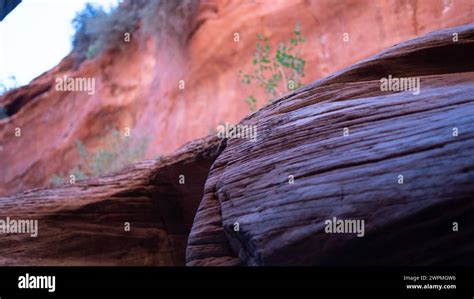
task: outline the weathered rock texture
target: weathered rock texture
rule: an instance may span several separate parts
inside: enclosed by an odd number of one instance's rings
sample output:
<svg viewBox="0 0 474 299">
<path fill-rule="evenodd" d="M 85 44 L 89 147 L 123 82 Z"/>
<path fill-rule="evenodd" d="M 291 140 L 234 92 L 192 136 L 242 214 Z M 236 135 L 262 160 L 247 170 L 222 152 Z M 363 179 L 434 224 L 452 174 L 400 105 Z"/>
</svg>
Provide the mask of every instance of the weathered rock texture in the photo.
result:
<svg viewBox="0 0 474 299">
<path fill-rule="evenodd" d="M 263 91 L 247 89 L 240 82 L 238 71 L 252 71 L 251 59 L 258 33 L 268 36 L 274 47 L 279 41 L 288 40 L 296 22 L 301 22 L 301 32 L 307 39 L 301 55 L 306 61 L 305 84 L 354 63 L 394 44 L 440 28 L 450 27 L 472 22 L 474 15 L 473 0 L 431 0 L 397 1 L 375 0 L 366 1 L 350 0 L 233 1 L 201 1 L 194 29 L 186 45 L 182 46 L 172 39 L 162 41 L 159 48 L 152 39 L 144 41 L 132 35 L 132 42 L 124 53 L 113 51 L 83 63 L 78 70 L 73 69 L 73 57 L 68 56 L 56 67 L 42 75 L 26 86 L 0 97 L 0 106 L 6 107 L 11 117 L 0 120 L 0 158 L 2 165 L 0 176 L 0 195 L 14 194 L 27 189 L 48 186 L 53 175 L 71 170 L 79 157 L 74 142 L 80 138 L 89 150 L 101 145 L 109 127 L 123 128 L 130 127 L 134 136 L 147 136 L 152 139 L 148 151 L 148 158 L 171 153 L 188 141 L 205 136 L 221 122 L 236 123 L 250 112 L 244 100 L 250 93 L 263 100 Z M 93 96 L 83 92 L 61 92 L 55 90 L 55 79 L 65 75 L 72 77 L 92 77 L 96 79 L 96 92 Z M 14 137 L 16 127 L 22 128 L 22 138 Z M 178 89 L 178 80 L 185 80 L 185 90 Z M 235 32 L 240 33 L 240 40 L 237 44 L 233 40 Z M 343 40 L 344 33 L 348 33 L 348 43 Z"/>
<path fill-rule="evenodd" d="M 243 120 L 242 124 L 258 126 L 258 139 L 254 142 L 244 139 L 219 139 L 211 137 L 189 144 L 175 154 L 157 161 L 143 162 L 116 174 L 62 188 L 35 190 L 0 199 L 1 217 L 39 219 L 40 235 L 36 238 L 20 235 L 0 235 L 0 263 L 11 265 L 182 265 L 373 265 L 391 265 L 474 264 L 474 201 L 474 24 L 440 31 L 406 42 L 285 96 Z M 328 234 L 324 232 L 325 219 L 365 219 L 365 236 L 359 239 L 353 234 Z M 421 93 L 380 91 L 380 78 L 389 77 L 421 77 Z M 131 222 L 131 232 L 124 231 L 124 222 Z M 179 174 L 185 174 L 185 184 L 179 184 Z M 459 231 L 453 232 L 453 221 L 458 223 Z M 453 33 L 458 33 L 459 41 L 453 42 Z M 344 127 L 349 129 L 349 136 L 343 136 Z M 294 176 L 294 184 L 289 184 L 289 175 Z M 399 184 L 399 175 L 403 175 L 403 184 Z M 233 231 L 236 221 L 240 231 Z M 453 137 L 453 128 L 460 133 Z"/>
<path fill-rule="evenodd" d="M 403 265 L 446 264 L 474 264 L 474 221 L 470 215 L 474 209 L 474 30 L 472 25 L 437 32 L 399 45 L 284 97 L 244 120 L 242 124 L 258 126 L 258 142 L 240 139 L 229 140 L 225 149 L 213 165 L 205 188 L 205 192 L 188 241 L 187 265 L 220 265 L 235 264 L 258 265 L 309 265 L 388 264 Z M 365 237 L 359 238 L 354 234 L 325 234 L 325 221 L 334 217 L 341 219 L 365 219 Z M 409 92 L 381 92 L 380 78 L 395 77 L 421 77 L 421 90 L 419 96 Z M 460 42 L 452 42 L 454 32 L 459 32 Z M 453 233 L 453 222 L 457 222 L 462 229 Z M 458 137 L 453 137 L 453 127 L 460 131 Z M 343 136 L 344 127 L 349 129 L 349 136 Z M 294 176 L 294 184 L 289 183 L 289 175 Z M 399 184 L 399 175 L 403 175 L 403 184 Z M 235 223 L 239 223 L 239 231 L 234 230 Z"/>
<path fill-rule="evenodd" d="M 149 160 L 132 166 L 119 173 L 97 179 L 85 180 L 62 188 L 33 190 L 6 198 L 0 198 L 0 214 L 3 221 L 7 217 L 14 219 L 31 219 L 38 220 L 39 236 L 33 239 L 29 234 L 0 235 L 0 264 L 5 265 L 184 265 L 186 241 L 191 227 L 195 212 L 203 193 L 203 188 L 210 166 L 221 150 L 221 142 L 215 138 L 208 138 L 187 145 L 175 154 L 157 161 Z M 184 175 L 186 184 L 179 184 L 179 175 Z"/>
</svg>

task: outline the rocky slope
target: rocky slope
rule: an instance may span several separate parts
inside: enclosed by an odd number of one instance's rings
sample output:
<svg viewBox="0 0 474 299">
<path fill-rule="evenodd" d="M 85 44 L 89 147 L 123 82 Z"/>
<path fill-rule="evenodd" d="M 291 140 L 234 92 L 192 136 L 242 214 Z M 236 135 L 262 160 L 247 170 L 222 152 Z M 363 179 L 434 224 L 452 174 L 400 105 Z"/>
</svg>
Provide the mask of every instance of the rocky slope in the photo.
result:
<svg viewBox="0 0 474 299">
<path fill-rule="evenodd" d="M 63 188 L 34 190 L 0 199 L 0 209 L 5 217 L 39 219 L 39 237 L 9 234 L 0 238 L 1 263 L 12 265 L 38 264 L 45 265 L 205 265 L 431 265 L 474 265 L 474 222 L 471 216 L 474 211 L 474 59 L 474 24 L 435 32 L 398 45 L 285 96 L 243 120 L 241 124 L 258 126 L 258 137 L 256 143 L 245 139 L 221 139 L 211 136 L 186 145 L 176 153 L 160 160 L 143 162 L 114 175 L 80 182 Z M 365 235 L 360 238 L 353 234 L 327 234 L 324 227 L 325 219 L 365 219 Z M 420 93 L 381 91 L 380 79 L 390 76 L 420 78 Z M 124 222 L 130 222 L 131 231 L 124 230 Z M 453 33 L 458 33 L 459 41 L 453 42 Z M 185 174 L 185 182 L 180 184 L 180 174 Z"/>
<path fill-rule="evenodd" d="M 5 107 L 10 117 L 0 120 L 0 158 L 2 165 L 0 176 L 0 195 L 12 194 L 31 188 L 49 186 L 53 174 L 64 173 L 71 169 L 79 158 L 74 143 L 78 138 L 90 149 L 101 145 L 109 127 L 121 129 L 131 127 L 133 136 L 148 136 L 151 141 L 147 154 L 148 158 L 171 153 L 188 141 L 205 136 L 221 122 L 236 123 L 250 112 L 243 99 L 252 92 L 261 97 L 262 91 L 244 89 L 238 77 L 238 70 L 250 71 L 257 33 L 267 35 L 275 46 L 278 41 L 288 39 L 296 22 L 301 22 L 301 32 L 307 39 L 301 55 L 307 60 L 305 83 L 318 79 L 399 42 L 433 30 L 472 22 L 474 13 L 472 0 L 398 1 L 351 1 L 319 0 L 282 1 L 201 1 L 192 34 L 184 47 L 172 38 L 164 40 L 158 48 L 152 38 L 143 42 L 132 35 L 132 42 L 124 53 L 111 52 L 85 62 L 77 70 L 73 66 L 73 57 L 68 56 L 56 67 L 37 78 L 29 85 L 13 91 L 0 98 L 0 106 Z M 63 92 L 55 90 L 55 79 L 64 76 L 96 78 L 96 91 L 93 96 L 83 92 Z M 185 80 L 185 90 L 178 89 L 178 80 Z M 15 128 L 22 128 L 22 137 L 15 137 Z M 234 33 L 240 33 L 240 42 L 234 42 Z M 345 32 L 349 40 L 344 41 Z"/>
</svg>

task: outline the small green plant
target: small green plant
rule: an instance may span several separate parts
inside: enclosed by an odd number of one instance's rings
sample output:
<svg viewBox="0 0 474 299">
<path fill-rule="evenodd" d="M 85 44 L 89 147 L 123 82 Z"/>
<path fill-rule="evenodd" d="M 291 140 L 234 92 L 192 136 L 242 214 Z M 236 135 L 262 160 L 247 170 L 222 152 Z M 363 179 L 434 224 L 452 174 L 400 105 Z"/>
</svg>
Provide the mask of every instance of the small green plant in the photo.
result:
<svg viewBox="0 0 474 299">
<path fill-rule="evenodd" d="M 55 175 L 52 176 L 51 181 L 54 186 L 58 186 L 63 184 L 64 183 L 64 179 L 60 176 L 55 174 Z"/>
<path fill-rule="evenodd" d="M 105 138 L 105 146 L 97 148 L 93 152 L 88 152 L 82 141 L 76 140 L 76 146 L 80 159 L 76 165 L 65 175 L 60 175 L 56 174 L 52 176 L 51 183 L 55 186 L 62 185 L 65 181 L 65 176 L 68 180 L 70 175 L 74 175 L 75 180 L 81 180 L 91 177 L 95 177 L 119 170 L 130 164 L 138 161 L 143 158 L 149 142 L 149 138 L 142 138 L 137 141 L 136 145 L 132 146 L 130 137 L 125 136 L 115 129 Z"/>
<path fill-rule="evenodd" d="M 241 83 L 249 86 L 256 85 L 264 90 L 268 97 L 269 102 L 276 97 L 282 95 L 287 92 L 303 86 L 302 78 L 304 77 L 305 60 L 300 57 L 301 53 L 300 45 L 305 42 L 305 38 L 301 35 L 300 28 L 300 24 L 296 23 L 291 37 L 288 43 L 280 43 L 273 53 L 268 37 L 257 34 L 257 38 L 256 49 L 253 55 L 252 62 L 254 68 L 251 73 L 244 73 L 242 70 L 239 72 Z M 256 110 L 257 99 L 253 95 L 249 95 L 245 100 L 252 112 Z"/>
</svg>

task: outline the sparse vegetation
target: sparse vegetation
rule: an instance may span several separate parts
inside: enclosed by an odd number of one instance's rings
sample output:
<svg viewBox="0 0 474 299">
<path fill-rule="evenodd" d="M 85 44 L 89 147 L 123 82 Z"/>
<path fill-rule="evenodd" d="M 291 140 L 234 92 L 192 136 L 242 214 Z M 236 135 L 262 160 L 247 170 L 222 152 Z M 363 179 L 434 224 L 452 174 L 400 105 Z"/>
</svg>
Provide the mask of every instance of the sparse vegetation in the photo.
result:
<svg viewBox="0 0 474 299">
<path fill-rule="evenodd" d="M 239 73 L 242 84 L 253 86 L 255 85 L 263 89 L 268 96 L 267 100 L 270 101 L 276 97 L 280 96 L 289 91 L 303 86 L 302 78 L 304 77 L 305 60 L 300 57 L 301 53 L 300 45 L 305 42 L 305 38 L 301 35 L 299 23 L 296 23 L 292 36 L 288 43 L 280 43 L 273 53 L 269 38 L 258 34 L 257 37 L 256 49 L 253 55 L 252 62 L 254 68 L 251 73 L 245 73 L 241 70 Z M 256 111 L 257 100 L 254 95 L 250 95 L 245 100 L 251 111 Z"/>
<path fill-rule="evenodd" d="M 83 11 L 77 14 L 72 23 L 75 30 L 75 34 L 73 38 L 72 44 L 75 52 L 78 57 L 78 61 L 82 61 L 87 58 L 91 58 L 93 55 L 93 50 L 96 39 L 90 32 L 92 26 L 92 22 L 97 19 L 104 18 L 108 15 L 105 12 L 102 7 L 88 3 L 87 3 Z"/>
<path fill-rule="evenodd" d="M 77 14 L 72 23 L 75 30 L 75 34 L 72 42 L 73 46 L 73 50 L 76 54 L 78 64 L 87 59 L 93 58 L 103 52 L 114 49 L 121 51 L 125 49 L 127 44 L 125 34 L 144 33 L 152 35 L 156 35 L 160 32 L 186 40 L 189 34 L 192 30 L 191 26 L 194 14 L 198 5 L 198 1 L 194 0 L 178 1 L 159 1 L 136 0 L 127 2 L 125 6 L 121 4 L 113 9 L 108 13 L 100 6 L 87 3 L 84 10 Z"/>
<path fill-rule="evenodd" d="M 55 186 L 61 185 L 68 179 L 70 175 L 74 175 L 75 180 L 81 180 L 86 178 L 99 176 L 119 170 L 130 164 L 138 161 L 143 158 L 147 148 L 149 140 L 148 138 L 140 138 L 133 147 L 131 137 L 127 137 L 115 129 L 105 138 L 105 146 L 97 148 L 93 151 L 89 152 L 84 145 L 82 141 L 76 139 L 76 148 L 81 159 L 78 162 L 72 169 L 65 174 L 56 174 L 52 176 L 51 183 Z"/>
</svg>

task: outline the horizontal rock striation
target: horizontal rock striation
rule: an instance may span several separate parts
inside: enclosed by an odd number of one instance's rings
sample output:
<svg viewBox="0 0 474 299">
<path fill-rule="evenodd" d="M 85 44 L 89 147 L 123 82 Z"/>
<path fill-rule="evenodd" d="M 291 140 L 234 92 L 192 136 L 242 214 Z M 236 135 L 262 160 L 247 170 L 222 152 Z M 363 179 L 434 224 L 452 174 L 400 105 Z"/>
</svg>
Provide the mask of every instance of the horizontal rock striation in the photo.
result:
<svg viewBox="0 0 474 299">
<path fill-rule="evenodd" d="M 160 159 L 141 162 L 114 174 L 52 189 L 35 189 L 0 199 L 0 219 L 38 219 L 39 229 L 37 238 L 24 234 L 0 234 L 0 265 L 186 265 L 193 266 L 282 265 L 474 265 L 474 219 L 474 56 L 474 24 L 432 33 L 398 45 L 368 59 L 284 96 L 243 120 L 241 124 L 258 126 L 257 140 L 237 139 L 221 139 L 211 136 L 187 144 L 175 153 Z M 335 218 L 345 220 L 365 220 L 363 236 L 349 233 L 326 233 L 326 221 Z M 382 91 L 381 78 L 409 77 L 420 81 L 419 90 Z M 453 42 L 453 33 L 458 33 L 459 41 Z M 10 107 L 22 108 L 19 100 Z"/>
<path fill-rule="evenodd" d="M 242 124 L 258 126 L 258 140 L 231 139 L 212 167 L 188 242 L 186 260 L 188 265 L 223 265 L 234 264 L 259 265 L 381 265 L 474 264 L 474 221 L 470 215 L 474 210 L 474 33 L 474 24 L 440 31 L 403 43 L 328 77 L 287 95 L 244 120 Z M 335 218 L 365 220 L 365 236 L 360 238 L 353 234 L 326 234 L 325 221 Z M 399 92 L 381 91 L 381 78 L 396 77 L 415 77 L 420 79 L 420 92 L 404 91 Z M 458 33 L 459 41 L 453 42 L 453 33 Z M 455 221 L 460 231 L 453 231 Z"/>
<path fill-rule="evenodd" d="M 96 179 L 79 181 L 75 184 L 53 189 L 43 189 L 31 190 L 14 196 L 0 198 L 0 219 L 8 217 L 14 220 L 38 220 L 38 237 L 32 237 L 28 234 L 0 234 L 0 264 L 6 265 L 183 265 L 186 242 L 195 212 L 203 193 L 203 188 L 210 166 L 220 151 L 221 142 L 215 138 L 208 138 L 188 144 L 175 154 L 155 161 L 151 160 L 136 164 L 120 172 Z M 180 175 L 184 175 L 185 184 L 179 184 Z"/>
<path fill-rule="evenodd" d="M 269 37 L 273 52 L 280 42 L 289 41 L 296 23 L 300 23 L 302 36 L 307 40 L 301 47 L 301 57 L 306 61 L 304 84 L 309 83 L 355 63 L 395 44 L 434 30 L 466 24 L 474 19 L 473 0 L 413 0 L 407 1 L 311 0 L 274 1 L 270 0 L 201 0 L 195 20 L 183 19 L 183 13 L 168 15 L 166 19 L 174 25 L 195 21 L 195 26 L 188 28 L 182 25 L 176 27 L 182 34 L 174 33 L 166 38 L 132 33 L 133 38 L 123 48 L 101 54 L 77 66 L 75 54 L 68 55 L 55 67 L 41 75 L 26 86 L 0 96 L 0 159 L 3 167 L 0 173 L 0 196 L 12 195 L 30 189 L 50 186 L 52 176 L 72 169 L 80 157 L 76 150 L 75 141 L 80 139 L 88 150 L 102 146 L 109 132 L 108 127 L 119 129 L 132 128 L 133 136 L 150 138 L 145 159 L 170 154 L 187 142 L 206 136 L 221 123 L 237 123 L 250 112 L 245 98 L 253 94 L 258 101 L 258 108 L 266 103 L 267 95 L 263 89 L 242 84 L 239 78 L 239 70 L 250 74 L 254 69 L 252 62 L 258 34 Z M 71 78 L 95 78 L 95 93 L 63 91 L 56 89 L 56 79 Z M 175 38 L 187 36 L 189 29 L 192 33 L 184 44 Z M 21 139 L 15 136 L 15 128 L 21 128 Z M 447 61 L 457 57 L 439 53 Z M 178 85 L 183 79 L 186 87 L 181 91 Z M 148 12 L 158 18 L 164 12 Z M 239 42 L 234 41 L 234 33 L 239 33 Z M 8 117 L 1 118 L 4 110 Z"/>
</svg>

